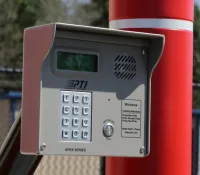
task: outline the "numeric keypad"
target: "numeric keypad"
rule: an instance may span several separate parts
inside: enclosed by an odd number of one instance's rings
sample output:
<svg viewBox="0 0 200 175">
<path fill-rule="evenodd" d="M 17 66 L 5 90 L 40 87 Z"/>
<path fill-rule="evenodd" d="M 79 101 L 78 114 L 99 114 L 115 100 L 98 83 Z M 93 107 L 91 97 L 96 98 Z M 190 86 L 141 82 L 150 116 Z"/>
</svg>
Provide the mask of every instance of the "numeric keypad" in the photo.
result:
<svg viewBox="0 0 200 175">
<path fill-rule="evenodd" d="M 61 112 L 61 120 L 60 129 L 61 137 L 61 141 L 90 141 L 91 139 L 91 99 L 91 93 L 89 92 L 66 91 L 61 91 L 61 108 L 60 106 Z"/>
</svg>

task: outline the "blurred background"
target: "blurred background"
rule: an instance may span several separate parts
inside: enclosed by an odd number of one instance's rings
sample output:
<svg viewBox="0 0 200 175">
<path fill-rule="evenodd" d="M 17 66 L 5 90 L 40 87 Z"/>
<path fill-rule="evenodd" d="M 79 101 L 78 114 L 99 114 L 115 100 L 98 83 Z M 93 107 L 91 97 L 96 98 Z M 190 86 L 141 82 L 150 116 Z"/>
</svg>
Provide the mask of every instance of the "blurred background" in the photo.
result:
<svg viewBox="0 0 200 175">
<path fill-rule="evenodd" d="M 31 26 L 47 23 L 56 22 L 61 22 L 93 26 L 104 27 L 108 27 L 108 0 L 5 0 L 0 0 L 0 77 L 0 145 L 3 142 L 14 120 L 17 113 L 21 107 L 21 88 L 23 47 L 23 34 L 24 28 Z M 97 175 L 103 174 L 104 170 L 104 159 L 99 157 L 79 157 L 67 156 L 69 157 L 61 156 L 44 156 L 35 173 L 37 175 L 74 175 L 78 174 Z M 196 0 L 195 3 L 194 20 L 194 54 L 193 58 L 194 62 L 193 69 L 193 109 L 200 109 L 200 8 L 200 0 Z M 195 118 L 194 117 L 193 128 L 197 128 L 198 126 Z M 195 139 L 194 144 L 199 145 Z M 196 134 L 198 138 L 200 134 Z M 194 152 L 197 149 L 193 149 Z"/>
</svg>

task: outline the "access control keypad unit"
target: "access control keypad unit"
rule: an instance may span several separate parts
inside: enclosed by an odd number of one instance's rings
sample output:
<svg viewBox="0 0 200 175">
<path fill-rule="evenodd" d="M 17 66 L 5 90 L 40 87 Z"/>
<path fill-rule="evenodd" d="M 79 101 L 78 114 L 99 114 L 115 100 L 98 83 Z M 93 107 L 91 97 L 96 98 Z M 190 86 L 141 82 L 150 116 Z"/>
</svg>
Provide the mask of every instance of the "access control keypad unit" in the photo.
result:
<svg viewBox="0 0 200 175">
<path fill-rule="evenodd" d="M 163 50 L 164 40 L 164 36 L 160 35 L 144 33 L 123 31 L 65 24 L 56 23 L 40 26 L 32 27 L 25 30 L 24 38 L 23 79 L 22 113 L 21 136 L 21 153 L 26 154 L 57 155 L 72 155 L 105 156 L 143 157 L 148 155 L 150 150 L 150 100 L 151 77 L 153 71 L 158 62 Z"/>
</svg>

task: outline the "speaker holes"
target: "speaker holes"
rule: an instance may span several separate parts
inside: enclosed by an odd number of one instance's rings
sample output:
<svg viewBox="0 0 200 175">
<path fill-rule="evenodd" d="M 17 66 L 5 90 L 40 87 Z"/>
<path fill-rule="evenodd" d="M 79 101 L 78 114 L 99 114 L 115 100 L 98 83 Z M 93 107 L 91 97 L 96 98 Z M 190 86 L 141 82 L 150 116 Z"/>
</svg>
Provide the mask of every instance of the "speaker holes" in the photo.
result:
<svg viewBox="0 0 200 175">
<path fill-rule="evenodd" d="M 123 55 L 119 55 L 115 58 L 113 70 L 114 70 L 114 75 L 119 79 L 129 80 L 133 79 L 136 75 L 136 59 L 132 56 Z"/>
</svg>

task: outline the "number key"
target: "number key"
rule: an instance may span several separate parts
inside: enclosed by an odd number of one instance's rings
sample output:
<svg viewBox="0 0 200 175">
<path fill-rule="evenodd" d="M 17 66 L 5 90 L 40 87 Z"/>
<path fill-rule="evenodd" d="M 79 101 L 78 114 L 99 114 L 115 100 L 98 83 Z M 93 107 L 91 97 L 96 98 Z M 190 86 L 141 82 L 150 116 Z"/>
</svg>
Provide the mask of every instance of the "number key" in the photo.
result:
<svg viewBox="0 0 200 175">
<path fill-rule="evenodd" d="M 63 102 L 69 102 L 69 98 L 70 98 L 69 94 L 63 94 Z"/>
<path fill-rule="evenodd" d="M 63 106 L 63 114 L 68 114 L 70 109 L 69 106 Z"/>
<path fill-rule="evenodd" d="M 87 130 L 83 130 L 85 131 L 82 131 L 82 138 L 87 139 L 89 136 L 89 132 Z"/>
<path fill-rule="evenodd" d="M 68 138 L 69 136 L 69 130 L 62 130 L 62 137 L 64 138 Z"/>
<path fill-rule="evenodd" d="M 82 126 L 84 127 L 88 127 L 89 125 L 89 120 L 87 119 L 83 119 L 82 122 Z"/>
<path fill-rule="evenodd" d="M 82 111 L 83 109 L 83 115 L 88 115 L 89 113 L 89 108 L 87 107 L 83 107 Z"/>
<path fill-rule="evenodd" d="M 85 95 L 83 97 L 83 103 L 88 104 L 89 102 L 89 96 Z"/>
<path fill-rule="evenodd" d="M 69 120 L 70 122 L 69 118 L 63 118 L 62 121 L 62 125 L 64 126 L 68 126 L 69 124 Z"/>
<path fill-rule="evenodd" d="M 73 130 L 72 133 L 72 137 L 74 138 L 78 138 L 79 134 L 79 131 L 77 130 Z"/>
<path fill-rule="evenodd" d="M 74 115 L 78 115 L 79 113 L 79 107 L 78 106 L 74 106 L 73 109 L 73 113 Z"/>
<path fill-rule="evenodd" d="M 73 126 L 77 127 L 78 125 L 79 118 L 78 120 L 78 118 L 74 118 L 73 121 Z"/>
<path fill-rule="evenodd" d="M 78 95 L 74 95 L 73 98 L 73 102 L 75 103 L 79 103 L 80 99 L 80 96 Z"/>
</svg>

